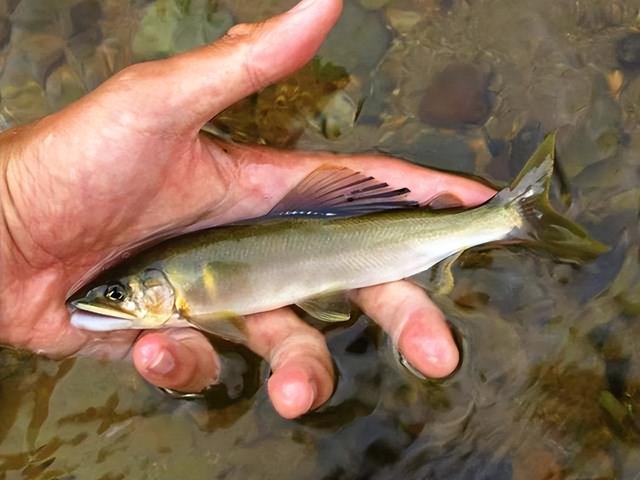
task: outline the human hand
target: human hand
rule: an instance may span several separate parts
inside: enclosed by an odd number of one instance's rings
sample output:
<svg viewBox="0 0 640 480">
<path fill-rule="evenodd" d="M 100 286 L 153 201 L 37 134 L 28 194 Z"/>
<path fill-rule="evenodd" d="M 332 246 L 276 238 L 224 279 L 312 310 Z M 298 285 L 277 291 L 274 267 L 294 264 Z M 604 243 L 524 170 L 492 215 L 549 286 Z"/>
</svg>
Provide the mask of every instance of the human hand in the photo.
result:
<svg viewBox="0 0 640 480">
<path fill-rule="evenodd" d="M 201 224 L 220 224 L 264 214 L 307 174 L 322 164 L 340 164 L 374 176 L 395 186 L 411 188 L 413 200 L 424 200 L 443 193 L 453 194 L 467 207 L 481 203 L 494 193 L 488 188 L 464 178 L 428 170 L 393 159 L 370 155 L 342 156 L 320 153 L 283 152 L 261 147 L 233 145 L 199 134 L 201 126 L 224 108 L 298 69 L 310 59 L 340 14 L 340 0 L 318 0 L 303 2 L 291 11 L 260 24 L 236 26 L 219 42 L 172 58 L 129 67 L 74 104 L 38 122 L 0 134 L 0 342 L 24 348 L 56 358 L 81 353 L 106 358 L 124 358 L 130 353 L 140 374 L 152 384 L 182 391 L 198 391 L 219 379 L 220 359 L 202 333 L 189 329 L 171 329 L 160 331 L 95 333 L 72 328 L 65 302 L 69 290 L 106 259 L 152 237 L 177 233 Z M 273 372 L 267 387 L 276 410 L 287 419 L 299 416 L 327 401 L 333 389 L 334 371 L 323 336 L 286 308 L 246 317 L 247 346 L 270 362 Z M 427 376 L 440 377 L 450 374 L 458 364 L 458 351 L 441 313 L 420 288 L 402 280 L 353 292 L 352 299 L 394 339 L 409 362 Z"/>
</svg>

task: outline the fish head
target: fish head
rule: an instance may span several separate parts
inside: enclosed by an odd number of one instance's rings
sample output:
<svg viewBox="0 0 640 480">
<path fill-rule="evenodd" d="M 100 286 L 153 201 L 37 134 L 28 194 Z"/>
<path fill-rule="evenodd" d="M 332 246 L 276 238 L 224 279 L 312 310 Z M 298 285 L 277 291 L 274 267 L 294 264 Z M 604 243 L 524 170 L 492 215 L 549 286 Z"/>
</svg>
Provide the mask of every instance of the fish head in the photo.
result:
<svg viewBox="0 0 640 480">
<path fill-rule="evenodd" d="M 73 298 L 70 303 L 75 309 L 71 316 L 71 323 L 76 327 L 96 331 L 106 331 L 128 329 L 146 329 L 161 328 L 174 315 L 175 294 L 174 290 L 164 273 L 156 269 L 147 269 L 141 273 L 124 276 L 116 279 L 104 281 L 93 285 Z"/>
</svg>

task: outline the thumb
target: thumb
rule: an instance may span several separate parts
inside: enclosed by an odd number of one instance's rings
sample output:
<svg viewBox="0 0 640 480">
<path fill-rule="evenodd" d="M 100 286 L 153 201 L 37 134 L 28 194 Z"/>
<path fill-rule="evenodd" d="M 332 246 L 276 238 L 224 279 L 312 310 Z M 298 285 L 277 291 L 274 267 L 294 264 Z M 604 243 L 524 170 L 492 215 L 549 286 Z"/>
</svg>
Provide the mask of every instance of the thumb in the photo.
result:
<svg viewBox="0 0 640 480">
<path fill-rule="evenodd" d="M 311 59 L 340 15 L 342 4 L 341 0 L 304 0 L 290 10 L 261 23 L 235 25 L 223 38 L 212 44 L 167 59 L 139 64 L 123 70 L 114 80 L 111 93 L 127 93 L 131 100 L 123 102 L 130 108 L 134 105 L 137 121 L 146 118 L 157 128 L 159 120 L 163 127 L 179 131 L 198 130 L 209 120 L 224 109 L 245 97 L 294 72 Z"/>
</svg>

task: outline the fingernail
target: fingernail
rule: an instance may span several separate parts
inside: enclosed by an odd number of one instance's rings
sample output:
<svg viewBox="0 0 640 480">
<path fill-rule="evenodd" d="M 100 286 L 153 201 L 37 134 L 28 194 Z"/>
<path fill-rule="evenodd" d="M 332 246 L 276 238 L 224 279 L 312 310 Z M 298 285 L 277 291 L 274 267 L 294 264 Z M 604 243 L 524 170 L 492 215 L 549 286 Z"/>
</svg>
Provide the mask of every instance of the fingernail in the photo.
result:
<svg viewBox="0 0 640 480">
<path fill-rule="evenodd" d="M 175 360 L 172 354 L 165 349 L 158 349 L 153 346 L 143 347 L 141 354 L 144 367 L 150 372 L 157 375 L 166 375 L 172 371 L 175 367 Z"/>
</svg>

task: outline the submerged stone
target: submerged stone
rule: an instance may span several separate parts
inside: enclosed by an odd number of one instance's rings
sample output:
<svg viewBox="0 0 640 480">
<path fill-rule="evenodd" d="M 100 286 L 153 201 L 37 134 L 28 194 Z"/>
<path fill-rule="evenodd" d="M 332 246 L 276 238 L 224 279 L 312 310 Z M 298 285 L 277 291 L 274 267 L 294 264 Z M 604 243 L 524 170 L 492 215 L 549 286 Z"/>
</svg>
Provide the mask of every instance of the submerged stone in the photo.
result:
<svg viewBox="0 0 640 480">
<path fill-rule="evenodd" d="M 266 88 L 251 98 L 233 105 L 217 116 L 214 122 L 216 127 L 231 134 L 234 141 L 249 143 L 260 143 L 280 147 L 292 147 L 308 128 L 321 132 L 327 139 L 334 140 L 351 131 L 354 125 L 359 105 L 343 90 L 349 83 L 350 77 L 344 68 L 322 60 L 317 57 L 306 66 L 294 74 L 279 82 Z"/>
<path fill-rule="evenodd" d="M 634 32 L 626 35 L 617 42 L 616 49 L 616 57 L 622 66 L 635 68 L 640 67 L 640 33 Z"/>
<path fill-rule="evenodd" d="M 380 9 L 384 7 L 389 3 L 390 3 L 390 0 L 359 0 L 358 3 L 364 8 L 368 10 L 376 10 Z"/>
<path fill-rule="evenodd" d="M 338 90 L 328 98 L 320 113 L 320 126 L 323 136 L 330 140 L 334 140 L 344 135 L 349 132 L 354 128 L 358 112 L 358 105 L 345 90 Z"/>
<path fill-rule="evenodd" d="M 483 125 L 488 117 L 492 107 L 490 95 L 488 90 L 489 80 L 489 75 L 474 65 L 466 63 L 456 63 L 448 66 L 442 71 L 436 75 L 432 82 L 427 88 L 419 108 L 419 117 L 423 122 L 437 127 L 456 128 L 471 125 Z"/>
<path fill-rule="evenodd" d="M 210 43 L 222 36 L 234 24 L 230 13 L 215 2 L 183 2 L 179 0 L 151 3 L 146 7 L 133 39 L 132 46 L 134 61 L 144 61 L 162 58 Z"/>
<path fill-rule="evenodd" d="M 544 133 L 540 122 L 535 121 L 526 124 L 521 128 L 510 142 L 510 148 L 511 152 L 509 166 L 509 176 L 513 178 L 520 172 L 528 159 L 535 150 L 537 146 L 544 138 Z"/>
<path fill-rule="evenodd" d="M 6 18 L 0 16 L 0 49 L 4 47 L 9 41 L 11 34 L 11 26 L 10 21 Z"/>
<path fill-rule="evenodd" d="M 366 10 L 354 2 L 345 2 L 341 17 L 322 46 L 319 51 L 320 56 L 328 61 L 343 67 L 351 74 L 360 75 L 369 75 L 376 67 L 387 51 L 392 39 L 391 33 L 387 27 L 383 16 L 379 10 Z"/>
<path fill-rule="evenodd" d="M 102 8 L 100 2 L 97 0 L 85 0 L 78 3 L 70 8 L 70 15 L 73 28 L 73 32 L 78 33 L 83 32 L 96 25 L 102 16 Z"/>
<path fill-rule="evenodd" d="M 443 135 L 428 131 L 424 127 L 414 133 L 391 138 L 387 141 L 378 145 L 378 150 L 383 153 L 401 157 L 412 162 L 431 168 L 445 169 L 450 171 L 473 172 L 475 167 L 475 153 L 461 136 L 455 135 Z"/>
</svg>

